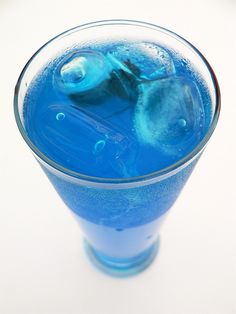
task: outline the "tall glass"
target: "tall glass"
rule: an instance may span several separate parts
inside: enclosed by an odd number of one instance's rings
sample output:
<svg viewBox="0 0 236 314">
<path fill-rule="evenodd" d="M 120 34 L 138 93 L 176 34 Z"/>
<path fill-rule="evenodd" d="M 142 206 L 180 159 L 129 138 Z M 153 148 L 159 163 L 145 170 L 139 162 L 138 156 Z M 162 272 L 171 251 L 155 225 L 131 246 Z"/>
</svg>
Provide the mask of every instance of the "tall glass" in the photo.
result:
<svg viewBox="0 0 236 314">
<path fill-rule="evenodd" d="M 217 123 L 220 109 L 220 94 L 218 84 L 214 73 L 209 64 L 199 51 L 183 38 L 172 32 L 154 25 L 136 21 L 112 20 L 92 23 L 80 26 L 70 30 L 54 38 L 37 51 L 25 66 L 16 85 L 14 103 L 16 122 L 23 137 L 49 179 L 64 202 L 75 215 L 85 235 L 87 252 L 93 262 L 100 268 L 113 275 L 124 276 L 136 273 L 146 268 L 153 260 L 157 253 L 160 228 L 169 210 L 174 203 L 190 175 L 213 132 Z M 190 153 L 180 160 L 164 169 L 141 176 L 119 179 L 100 178 L 85 175 L 70 170 L 53 161 L 43 154 L 31 141 L 24 128 L 23 111 L 24 98 L 28 87 L 37 74 L 48 64 L 65 50 L 82 43 L 95 42 L 117 41 L 119 40 L 133 41 L 134 40 L 156 42 L 172 49 L 191 62 L 206 84 L 211 98 L 212 112 L 210 127 L 202 140 Z"/>
</svg>

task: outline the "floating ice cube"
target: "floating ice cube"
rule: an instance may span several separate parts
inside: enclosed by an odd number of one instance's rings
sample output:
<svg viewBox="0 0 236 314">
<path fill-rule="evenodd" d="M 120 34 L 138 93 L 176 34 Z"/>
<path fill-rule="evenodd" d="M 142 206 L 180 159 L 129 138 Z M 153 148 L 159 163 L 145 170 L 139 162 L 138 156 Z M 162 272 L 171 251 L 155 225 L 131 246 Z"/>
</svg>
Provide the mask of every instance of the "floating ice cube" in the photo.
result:
<svg viewBox="0 0 236 314">
<path fill-rule="evenodd" d="M 107 85 L 107 90 L 112 96 L 116 96 L 122 99 L 130 101 L 135 101 L 137 98 L 137 83 L 135 77 L 132 76 L 125 72 L 118 70 L 114 70 L 116 71 L 113 71 Z"/>
<path fill-rule="evenodd" d="M 116 107 L 117 100 L 120 100 L 119 103 L 125 102 L 136 102 L 137 96 L 137 84 L 135 80 L 131 80 L 126 74 L 120 71 L 113 69 L 110 74 L 108 79 L 106 79 L 103 83 L 92 89 L 84 92 L 76 93 L 69 95 L 70 99 L 74 102 L 75 105 L 88 107 L 89 105 L 93 105 L 93 110 L 97 110 L 101 112 L 106 110 L 108 115 L 112 112 L 114 113 L 120 109 Z M 104 106 L 105 102 L 110 105 L 106 105 Z"/>
<path fill-rule="evenodd" d="M 107 56 L 115 68 L 120 69 L 130 74 L 134 75 L 138 78 L 142 80 L 154 80 L 162 78 L 167 77 L 174 74 L 175 72 L 174 64 L 168 52 L 161 47 L 151 43 L 133 43 L 131 44 L 122 44 L 115 46 L 113 50 L 108 53 Z"/>
<path fill-rule="evenodd" d="M 82 50 L 75 53 L 70 54 L 66 56 L 61 60 L 56 68 L 54 75 L 54 81 L 55 85 L 58 89 L 64 93 L 69 94 L 82 93 L 86 91 L 90 90 L 96 87 L 104 81 L 109 77 L 111 71 L 111 67 L 110 63 L 106 61 L 105 57 L 101 53 L 94 51 L 86 50 Z"/>
<path fill-rule="evenodd" d="M 172 148 L 177 151 L 189 144 L 199 141 L 201 125 L 204 117 L 203 105 L 199 91 L 196 85 L 191 81 L 185 78 L 179 77 L 174 77 L 172 78 L 164 79 L 153 82 L 140 85 L 140 95 L 136 107 L 134 119 L 135 128 L 138 139 L 143 143 L 151 145 L 155 147 L 163 147 L 167 148 L 166 151 L 173 152 Z"/>
<path fill-rule="evenodd" d="M 69 105 L 61 104 L 53 104 L 48 107 L 47 112 L 41 114 L 44 121 L 43 128 L 39 130 L 39 137 L 41 140 L 40 146 L 44 145 L 53 147 L 52 153 L 57 161 L 63 160 L 64 166 L 73 167 L 73 170 L 81 172 L 85 169 L 88 174 L 92 175 L 96 174 L 103 177 L 126 177 L 134 174 L 135 162 L 134 162 L 137 150 L 137 144 L 134 138 L 97 116 L 80 108 Z"/>
</svg>

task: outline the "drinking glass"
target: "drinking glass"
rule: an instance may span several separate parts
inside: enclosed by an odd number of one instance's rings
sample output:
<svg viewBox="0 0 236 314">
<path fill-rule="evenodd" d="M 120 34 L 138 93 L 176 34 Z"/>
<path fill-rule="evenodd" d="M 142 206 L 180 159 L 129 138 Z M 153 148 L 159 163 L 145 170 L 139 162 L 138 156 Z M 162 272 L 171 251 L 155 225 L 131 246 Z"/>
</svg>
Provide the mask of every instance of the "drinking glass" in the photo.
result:
<svg viewBox="0 0 236 314">
<path fill-rule="evenodd" d="M 154 259 L 158 250 L 160 228 L 168 213 L 177 198 L 190 175 L 210 138 L 216 126 L 220 109 L 220 92 L 214 72 L 205 58 L 194 46 L 178 35 L 168 30 L 158 26 L 142 22 L 123 20 L 112 20 L 91 23 L 74 28 L 59 35 L 48 42 L 35 53 L 25 66 L 18 80 L 15 91 L 14 106 L 16 121 L 21 134 L 45 173 L 66 205 L 74 214 L 84 234 L 86 251 L 95 265 L 109 274 L 117 276 L 126 276 L 138 273 L 147 267 Z M 211 119 L 209 128 L 204 137 L 191 152 L 173 164 L 161 170 L 135 177 L 114 179 L 89 176 L 76 172 L 66 168 L 47 157 L 30 139 L 25 130 L 23 117 L 24 101 L 28 87 L 41 70 L 67 49 L 83 44 L 121 41 L 130 41 L 136 40 L 156 43 L 167 47 L 180 54 L 185 60 L 189 60 L 206 85 L 211 99 Z"/>
</svg>

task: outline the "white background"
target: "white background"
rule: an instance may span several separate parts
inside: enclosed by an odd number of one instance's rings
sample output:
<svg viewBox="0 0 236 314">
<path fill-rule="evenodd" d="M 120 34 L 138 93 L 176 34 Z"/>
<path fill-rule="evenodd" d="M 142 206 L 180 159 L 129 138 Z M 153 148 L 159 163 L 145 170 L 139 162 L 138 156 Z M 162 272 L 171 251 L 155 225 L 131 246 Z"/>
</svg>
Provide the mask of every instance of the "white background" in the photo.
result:
<svg viewBox="0 0 236 314">
<path fill-rule="evenodd" d="M 230 0 L 194 0 L 179 1 L 161 0 L 101 0 L 97 1 L 87 0 L 52 1 L 48 0 L 0 0 L 0 140 L 1 144 L 0 165 L 0 314 L 7 314 L 160 314 L 236 314 L 235 221 L 236 199 L 235 178 L 236 148 L 235 144 L 236 124 L 236 1 Z M 162 241 L 159 256 L 151 267 L 139 276 L 128 279 L 116 279 L 103 275 L 91 266 L 82 249 L 81 234 L 77 224 L 59 198 L 35 161 L 26 145 L 21 138 L 15 124 L 12 107 L 14 85 L 21 69 L 33 52 L 54 35 L 74 26 L 91 21 L 112 18 L 125 18 L 142 20 L 160 25 L 175 31 L 197 46 L 211 63 L 218 77 L 222 94 L 222 114 L 217 129 L 195 171 L 173 209 L 162 231 Z"/>
</svg>

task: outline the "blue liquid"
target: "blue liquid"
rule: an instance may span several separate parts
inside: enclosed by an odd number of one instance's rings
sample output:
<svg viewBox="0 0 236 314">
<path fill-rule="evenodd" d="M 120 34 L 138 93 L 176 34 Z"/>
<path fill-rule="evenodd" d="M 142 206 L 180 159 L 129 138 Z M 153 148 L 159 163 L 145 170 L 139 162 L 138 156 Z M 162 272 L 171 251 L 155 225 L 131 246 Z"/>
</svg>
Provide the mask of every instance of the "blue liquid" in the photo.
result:
<svg viewBox="0 0 236 314">
<path fill-rule="evenodd" d="M 141 44 L 131 45 L 127 55 L 127 46 L 117 43 L 117 45 L 96 47 L 95 52 L 92 48 L 69 52 L 60 57 L 43 70 L 31 85 L 25 98 L 24 115 L 24 121 L 26 130 L 33 143 L 48 157 L 68 169 L 90 176 L 108 178 L 122 178 L 143 175 L 166 167 L 176 162 L 192 150 L 204 136 L 209 124 L 209 116 L 210 100 L 206 89 L 202 83 L 183 61 L 166 50 L 149 44 L 146 52 Z M 163 63 L 154 62 L 148 54 L 145 60 L 145 53 L 150 53 L 151 46 L 151 53 L 161 50 Z"/>
<path fill-rule="evenodd" d="M 26 95 L 24 105 L 24 121 L 26 132 L 33 143 L 49 158 L 66 168 L 89 176 L 107 178 L 126 178 L 143 175 L 162 169 L 176 162 L 194 149 L 204 136 L 211 122 L 211 103 L 207 88 L 189 63 L 167 49 L 150 43 L 114 43 L 93 47 L 85 47 L 67 52 L 56 59 L 43 69 L 31 84 Z M 173 204 L 194 167 L 196 160 L 174 176 L 155 184 L 129 189 L 119 189 L 113 190 L 87 187 L 58 176 L 44 167 L 44 170 L 63 200 L 77 216 L 89 242 L 94 247 L 89 252 L 95 252 L 94 256 L 109 267 L 115 269 L 134 269 L 141 270 L 153 257 L 161 223 L 167 211 Z"/>
</svg>

